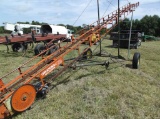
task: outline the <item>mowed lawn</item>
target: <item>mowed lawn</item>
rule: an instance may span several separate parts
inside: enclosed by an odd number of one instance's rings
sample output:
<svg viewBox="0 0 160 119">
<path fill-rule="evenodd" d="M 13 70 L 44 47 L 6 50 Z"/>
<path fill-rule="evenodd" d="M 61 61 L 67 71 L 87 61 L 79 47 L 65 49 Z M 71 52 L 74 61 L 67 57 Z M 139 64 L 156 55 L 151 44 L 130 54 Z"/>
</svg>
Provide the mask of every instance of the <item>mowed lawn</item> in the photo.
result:
<svg viewBox="0 0 160 119">
<path fill-rule="evenodd" d="M 24 112 L 13 116 L 14 119 L 160 119 L 160 53 L 160 41 L 155 41 L 151 42 L 142 42 L 142 46 L 137 49 L 131 49 L 130 57 L 128 61 L 127 49 L 120 49 L 120 55 L 126 59 L 126 61 L 122 60 L 118 60 L 113 58 L 111 59 L 108 57 L 93 57 L 94 62 L 95 61 L 103 62 L 108 59 L 111 63 L 107 70 L 104 66 L 97 65 L 84 67 L 79 67 L 74 70 L 73 69 L 69 69 L 53 81 L 52 88 L 44 99 L 37 99 L 33 105 L 31 109 L 27 110 Z M 29 59 L 34 56 L 31 49 L 25 56 L 22 56 L 22 53 L 15 53 L 10 50 L 8 54 L 4 45 L 0 45 L 0 77 L 18 66 Z M 113 56 L 117 56 L 117 49 L 111 47 L 112 41 L 105 39 L 102 44 L 102 52 L 106 54 L 111 53 Z M 134 52 L 141 52 L 140 69 L 131 69 L 132 59 Z M 86 62 L 81 62 L 77 65 L 79 65 Z M 98 46 L 93 46 L 93 50 Z M 92 60 L 92 62 L 86 61 L 90 63 L 94 63 Z"/>
</svg>

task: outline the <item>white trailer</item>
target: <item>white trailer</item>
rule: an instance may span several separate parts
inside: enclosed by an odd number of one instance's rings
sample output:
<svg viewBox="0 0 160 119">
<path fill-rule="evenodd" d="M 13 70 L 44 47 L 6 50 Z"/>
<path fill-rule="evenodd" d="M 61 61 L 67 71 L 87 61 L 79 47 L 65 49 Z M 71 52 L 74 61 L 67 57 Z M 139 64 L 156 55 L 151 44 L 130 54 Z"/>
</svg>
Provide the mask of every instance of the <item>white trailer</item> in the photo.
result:
<svg viewBox="0 0 160 119">
<path fill-rule="evenodd" d="M 23 33 L 23 28 L 31 28 L 31 30 L 35 30 L 37 34 L 41 33 L 41 30 L 40 32 L 41 25 L 37 25 L 25 24 L 21 24 L 17 23 L 15 24 L 7 23 L 7 22 L 2 24 L 4 24 L 4 29 L 7 30 L 12 31 L 12 33 L 10 34 L 17 35 L 17 34 L 22 35 Z"/>
<path fill-rule="evenodd" d="M 50 34 L 48 33 L 53 34 L 62 35 L 66 35 L 66 39 L 71 39 L 72 34 L 71 30 L 70 30 L 63 26 L 51 25 L 42 25 L 41 28 L 42 33 Z"/>
</svg>

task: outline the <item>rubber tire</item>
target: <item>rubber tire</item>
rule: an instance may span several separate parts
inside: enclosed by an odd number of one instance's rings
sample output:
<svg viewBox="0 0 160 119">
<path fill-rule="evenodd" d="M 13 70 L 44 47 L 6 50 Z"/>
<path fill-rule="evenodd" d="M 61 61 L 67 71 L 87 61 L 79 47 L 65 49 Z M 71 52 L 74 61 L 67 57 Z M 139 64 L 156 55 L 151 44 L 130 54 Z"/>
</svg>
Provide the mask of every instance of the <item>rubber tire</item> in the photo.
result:
<svg viewBox="0 0 160 119">
<path fill-rule="evenodd" d="M 12 48 L 13 52 L 20 52 L 24 51 L 25 47 L 26 46 L 22 46 L 24 45 L 20 43 L 14 43 L 13 45 L 12 43 Z"/>
<path fill-rule="evenodd" d="M 42 51 L 43 53 L 43 50 L 47 49 L 46 48 L 44 44 L 37 44 L 35 48 L 34 47 L 34 51 L 35 55 L 37 55 L 41 53 Z M 45 55 L 47 53 L 45 52 L 41 55 Z"/>
<path fill-rule="evenodd" d="M 85 50 L 88 48 L 84 49 L 85 53 L 84 51 L 83 58 L 83 59 L 87 59 L 85 60 L 90 59 L 92 58 L 92 50 L 89 48 L 86 52 Z M 89 53 L 87 52 L 90 52 L 90 56 L 86 55 Z"/>
<path fill-rule="evenodd" d="M 138 43 L 134 45 L 136 46 L 133 48 L 138 49 Z"/>
<path fill-rule="evenodd" d="M 22 45 L 24 46 L 24 50 L 27 50 L 28 48 L 28 43 L 23 43 Z"/>
<path fill-rule="evenodd" d="M 136 52 L 135 54 L 134 52 L 132 63 L 132 68 L 134 69 L 138 69 L 140 64 L 140 53 Z"/>
<path fill-rule="evenodd" d="M 71 42 L 72 40 L 71 39 L 67 39 L 67 42 Z"/>
<path fill-rule="evenodd" d="M 54 47 L 48 50 L 47 55 L 49 55 L 53 53 L 57 50 L 58 50 L 58 46 L 54 46 Z M 51 45 L 51 47 L 52 47 L 52 46 Z"/>
</svg>

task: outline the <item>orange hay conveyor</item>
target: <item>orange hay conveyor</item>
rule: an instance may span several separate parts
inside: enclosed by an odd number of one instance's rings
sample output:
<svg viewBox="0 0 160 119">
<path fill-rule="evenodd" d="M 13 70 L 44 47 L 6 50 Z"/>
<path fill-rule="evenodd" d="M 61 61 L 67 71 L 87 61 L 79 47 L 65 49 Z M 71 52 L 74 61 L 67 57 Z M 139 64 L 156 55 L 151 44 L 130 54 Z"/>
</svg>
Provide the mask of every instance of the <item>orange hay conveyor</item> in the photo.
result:
<svg viewBox="0 0 160 119">
<path fill-rule="evenodd" d="M 39 55 L 43 54 L 43 52 L 40 54 L 34 57 L 30 60 L 21 66 L 6 75 L 1 78 L 0 79 L 0 118 L 3 118 L 8 117 L 12 115 L 17 112 L 22 112 L 29 108 L 33 103 L 36 97 L 37 92 L 42 90 L 46 87 L 47 83 L 51 81 L 61 74 L 64 71 L 81 57 L 84 53 L 85 52 L 87 52 L 90 47 L 94 44 L 99 41 L 102 36 L 98 35 L 96 35 L 96 40 L 92 40 L 92 36 L 95 34 L 99 34 L 99 33 L 102 29 L 106 29 L 106 33 L 107 33 L 113 28 L 117 25 L 118 13 L 118 9 L 100 20 L 100 24 L 98 21 L 88 26 L 90 27 L 81 34 L 81 35 L 76 38 L 72 37 L 72 41 L 68 43 L 54 52 L 49 55 L 44 57 L 38 62 L 26 70 L 22 72 L 21 68 L 29 64 L 37 59 Z M 128 14 L 134 10 L 139 6 L 139 2 L 134 4 L 129 4 L 125 6 L 120 9 L 120 15 L 123 20 Z M 78 50 L 79 56 L 71 61 L 69 63 L 64 61 L 64 57 L 73 50 Z M 5 84 L 4 83 L 3 79 L 15 72 L 19 72 L 19 74 L 9 82 Z M 61 69 L 57 71 L 51 79 L 49 79 L 45 80 L 44 78 L 54 70 L 58 68 L 61 65 Z M 80 52 L 79 48 L 83 42 L 88 42 L 89 46 L 84 51 Z M 36 87 L 34 82 L 39 82 L 40 86 Z M 45 52 L 50 49 L 55 47 L 55 45 L 44 51 Z"/>
</svg>

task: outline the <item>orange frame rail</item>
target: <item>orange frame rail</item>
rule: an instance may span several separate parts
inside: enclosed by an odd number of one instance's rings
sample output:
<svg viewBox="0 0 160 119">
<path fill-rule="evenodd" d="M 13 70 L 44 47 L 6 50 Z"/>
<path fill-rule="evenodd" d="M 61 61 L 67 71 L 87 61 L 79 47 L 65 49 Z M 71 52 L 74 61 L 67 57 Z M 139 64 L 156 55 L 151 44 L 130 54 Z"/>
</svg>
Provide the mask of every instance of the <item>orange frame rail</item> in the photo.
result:
<svg viewBox="0 0 160 119">
<path fill-rule="evenodd" d="M 97 42 L 99 41 L 102 36 L 98 35 L 98 36 L 97 40 L 93 42 L 92 39 L 92 35 L 95 34 L 99 34 L 100 31 L 105 28 L 107 33 L 117 25 L 118 13 L 118 9 L 110 14 L 100 19 L 100 23 L 99 25 L 97 21 L 89 25 L 89 29 L 82 34 L 78 37 L 76 38 L 72 37 L 72 42 L 68 43 L 53 53 L 47 56 L 42 58 L 43 59 L 23 72 L 21 70 L 22 67 L 28 64 L 32 61 L 38 58 L 43 52 L 42 53 L 34 57 L 30 60 L 21 66 L 1 78 L 0 79 L 0 118 L 4 118 L 9 116 L 18 111 L 19 110 L 14 110 L 12 105 L 7 106 L 6 102 L 11 101 L 13 105 L 12 99 L 15 93 L 18 94 L 19 92 L 23 93 L 23 88 L 25 89 L 25 87 L 22 88 L 21 87 L 26 85 L 32 89 L 32 86 L 28 85 L 29 84 L 33 84 L 31 83 L 35 80 L 39 80 L 37 81 L 41 82 L 41 87 L 37 90 L 43 90 L 41 89 L 45 86 L 46 82 L 44 79 L 45 77 L 61 65 L 61 66 L 65 67 L 52 77 L 52 79 L 56 78 L 59 75 L 72 64 L 90 47 Z M 79 55 L 76 59 L 71 62 L 67 64 L 65 64 L 64 59 L 65 56 L 72 51 L 78 49 L 81 45 L 81 44 L 85 42 L 88 42 L 89 44 L 88 48 L 80 54 L 79 50 Z M 120 15 L 123 20 L 130 12 L 131 12 L 139 6 L 139 2 L 134 4 L 129 4 L 125 6 L 123 6 L 120 10 Z M 2 79 L 6 77 L 12 73 L 18 71 L 20 74 L 8 83 L 6 84 L 3 83 Z M 21 94 L 23 95 L 23 101 L 20 101 L 23 103 L 24 100 L 24 104 L 28 95 Z M 55 45 L 44 51 L 45 52 L 54 47 L 55 47 Z M 16 100 L 19 101 L 19 99 Z M 26 107 L 23 108 L 26 109 Z"/>
</svg>

